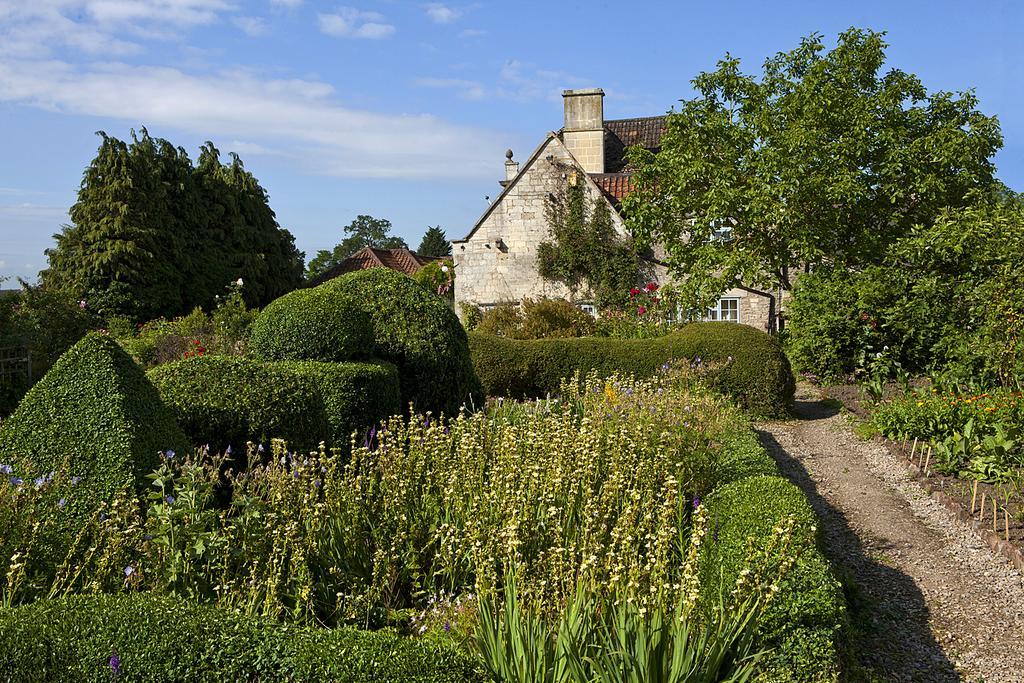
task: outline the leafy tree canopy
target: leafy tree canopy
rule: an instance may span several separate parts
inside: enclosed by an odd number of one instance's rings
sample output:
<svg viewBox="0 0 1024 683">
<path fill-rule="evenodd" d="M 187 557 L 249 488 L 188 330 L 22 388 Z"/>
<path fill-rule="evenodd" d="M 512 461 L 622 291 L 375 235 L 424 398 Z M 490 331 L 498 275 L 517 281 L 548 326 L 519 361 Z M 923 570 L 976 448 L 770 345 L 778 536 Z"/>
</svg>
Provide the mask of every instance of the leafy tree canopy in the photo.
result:
<svg viewBox="0 0 1024 683">
<path fill-rule="evenodd" d="M 47 251 L 48 268 L 40 274 L 43 285 L 87 301 L 90 309 L 103 316 L 124 315 L 137 320 L 184 314 L 197 306 L 210 306 L 228 285 L 242 278 L 246 303 L 258 307 L 301 284 L 302 254 L 295 248 L 293 236 L 278 225 L 265 191 L 234 154 L 230 164 L 221 164 L 219 151 L 209 141 L 202 149 L 195 167 L 184 150 L 163 139 L 151 137 L 145 127 L 128 142 L 100 133 L 102 140 L 97 155 L 85 170 L 77 200 L 70 210 L 71 223 L 55 236 L 56 245 Z"/>
<path fill-rule="evenodd" d="M 391 249 L 398 248 L 407 248 L 407 244 L 401 237 L 390 235 L 392 225 L 390 221 L 385 219 L 378 219 L 368 215 L 359 215 L 343 229 L 345 236 L 343 240 L 331 250 L 319 250 L 307 265 L 306 280 L 311 280 L 338 264 L 364 247 Z"/>
<path fill-rule="evenodd" d="M 976 192 L 987 193 L 994 183 L 992 156 L 1003 144 L 997 119 L 979 113 L 974 93 L 928 92 L 917 77 L 897 69 L 883 70 L 886 46 L 882 33 L 851 29 L 840 35 L 836 47 L 827 51 L 820 35 L 806 37 L 796 49 L 767 59 L 760 79 L 741 73 L 739 60 L 727 55 L 714 72 L 701 74 L 692 81 L 697 95 L 669 114 L 659 154 L 633 147 L 629 153 L 635 190 L 624 202 L 629 228 L 640 240 L 663 243 L 682 292 L 698 310 L 709 304 L 738 278 L 750 285 L 790 289 L 792 270 L 799 266 L 855 266 L 880 261 L 888 244 L 917 225 L 930 225 L 944 208 L 968 205 Z"/>
<path fill-rule="evenodd" d="M 641 259 L 631 239 L 620 236 L 615 230 L 607 203 L 602 201 L 589 201 L 585 195 L 583 183 L 574 181 L 578 176 L 574 169 L 567 176 L 569 180 L 558 193 L 549 196 L 545 208 L 552 239 L 538 245 L 538 270 L 542 277 L 565 285 L 575 297 L 579 291 L 587 291 L 597 306 L 617 306 L 624 303 L 630 289 L 642 281 L 649 270 L 645 261 Z"/>
<path fill-rule="evenodd" d="M 422 256 L 437 257 L 450 256 L 452 251 L 452 246 L 447 238 L 444 230 L 438 225 L 429 227 L 421 241 L 416 253 Z"/>
</svg>

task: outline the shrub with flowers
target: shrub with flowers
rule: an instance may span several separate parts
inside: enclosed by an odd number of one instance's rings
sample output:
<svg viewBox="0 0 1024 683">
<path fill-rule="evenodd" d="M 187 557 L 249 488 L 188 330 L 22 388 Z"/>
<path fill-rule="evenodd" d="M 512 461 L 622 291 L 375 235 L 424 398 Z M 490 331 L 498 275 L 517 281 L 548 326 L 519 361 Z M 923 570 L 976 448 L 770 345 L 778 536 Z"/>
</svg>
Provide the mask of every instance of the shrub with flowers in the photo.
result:
<svg viewBox="0 0 1024 683">
<path fill-rule="evenodd" d="M 670 290 L 661 288 L 657 283 L 650 282 L 642 287 L 634 287 L 629 290 L 627 304 L 620 309 L 608 309 L 601 311 L 598 321 L 598 335 L 623 338 L 651 338 L 663 336 L 673 331 L 677 325 L 676 319 L 677 309 L 675 298 Z"/>
</svg>

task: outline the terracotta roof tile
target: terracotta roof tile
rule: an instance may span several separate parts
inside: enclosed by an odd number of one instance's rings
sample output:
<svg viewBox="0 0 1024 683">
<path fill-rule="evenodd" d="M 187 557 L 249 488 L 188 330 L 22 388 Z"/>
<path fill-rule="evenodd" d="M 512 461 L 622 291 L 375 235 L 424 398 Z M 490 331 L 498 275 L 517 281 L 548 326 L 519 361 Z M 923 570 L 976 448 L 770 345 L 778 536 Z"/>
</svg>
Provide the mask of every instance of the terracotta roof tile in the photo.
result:
<svg viewBox="0 0 1024 683">
<path fill-rule="evenodd" d="M 403 273 L 410 276 L 428 263 L 437 259 L 433 257 L 421 256 L 406 248 L 390 249 L 364 247 L 343 261 L 309 282 L 307 286 L 315 286 L 345 273 L 360 270 L 378 267 L 386 267 Z"/>
<path fill-rule="evenodd" d="M 590 176 L 606 196 L 616 205 L 632 190 L 632 186 L 629 173 L 607 173 L 599 174 L 591 173 Z"/>
<path fill-rule="evenodd" d="M 662 136 L 666 127 L 666 116 L 647 117 L 613 120 L 605 120 L 605 170 L 610 173 L 616 173 L 624 170 L 627 164 L 624 157 L 626 148 L 636 145 L 655 151 L 660 150 Z"/>
</svg>

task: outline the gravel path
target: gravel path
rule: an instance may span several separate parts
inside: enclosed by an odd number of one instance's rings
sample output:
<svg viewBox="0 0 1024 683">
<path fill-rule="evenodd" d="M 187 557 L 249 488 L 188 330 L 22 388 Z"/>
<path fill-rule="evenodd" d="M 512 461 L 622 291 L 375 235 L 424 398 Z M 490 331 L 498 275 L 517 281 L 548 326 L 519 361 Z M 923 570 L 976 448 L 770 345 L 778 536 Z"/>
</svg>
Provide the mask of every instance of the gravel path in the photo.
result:
<svg viewBox="0 0 1024 683">
<path fill-rule="evenodd" d="M 844 585 L 851 608 L 853 654 L 848 679 L 854 681 L 916 681 L 942 683 L 946 681 L 1024 682 L 1024 577 L 1001 558 L 992 554 L 978 537 L 909 478 L 903 465 L 880 444 L 859 439 L 852 431 L 849 419 L 836 405 L 822 400 L 816 388 L 800 385 L 796 399 L 797 420 L 757 425 L 762 441 L 777 460 L 783 473 L 803 489 L 822 521 L 822 535 L 826 551 Z"/>
</svg>

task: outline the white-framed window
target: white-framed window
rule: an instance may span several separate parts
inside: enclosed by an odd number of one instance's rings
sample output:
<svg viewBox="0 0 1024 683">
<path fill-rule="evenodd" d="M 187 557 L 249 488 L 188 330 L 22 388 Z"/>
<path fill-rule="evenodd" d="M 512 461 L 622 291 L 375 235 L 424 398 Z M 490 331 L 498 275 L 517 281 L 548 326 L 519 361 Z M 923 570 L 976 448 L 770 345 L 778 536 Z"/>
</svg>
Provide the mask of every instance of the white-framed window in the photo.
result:
<svg viewBox="0 0 1024 683">
<path fill-rule="evenodd" d="M 739 303 L 739 298 L 731 297 L 724 297 L 719 299 L 713 307 L 709 308 L 705 320 L 714 321 L 740 322 Z"/>
<path fill-rule="evenodd" d="M 587 302 L 578 302 L 577 306 L 580 310 L 597 319 L 598 313 L 597 308 L 593 303 Z"/>
</svg>

